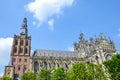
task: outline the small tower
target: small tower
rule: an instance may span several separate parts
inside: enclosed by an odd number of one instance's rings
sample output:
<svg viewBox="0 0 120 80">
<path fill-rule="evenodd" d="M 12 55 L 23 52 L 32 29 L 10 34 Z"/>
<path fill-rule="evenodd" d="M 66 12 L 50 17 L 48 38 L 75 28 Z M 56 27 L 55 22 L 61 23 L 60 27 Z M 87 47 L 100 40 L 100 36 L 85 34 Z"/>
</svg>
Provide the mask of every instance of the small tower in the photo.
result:
<svg viewBox="0 0 120 80">
<path fill-rule="evenodd" d="M 24 18 L 23 20 L 22 27 L 20 29 L 20 35 L 23 36 L 27 37 L 28 36 L 27 23 L 27 18 Z"/>
<path fill-rule="evenodd" d="M 21 77 L 25 72 L 30 70 L 30 55 L 31 51 L 30 53 L 31 49 L 31 38 L 32 37 L 28 36 L 27 23 L 27 18 L 24 18 L 23 21 L 22 25 L 20 29 L 20 34 L 18 35 L 14 35 L 14 36 L 11 52 L 12 64 L 14 67 L 14 78 L 16 76 Z"/>
</svg>

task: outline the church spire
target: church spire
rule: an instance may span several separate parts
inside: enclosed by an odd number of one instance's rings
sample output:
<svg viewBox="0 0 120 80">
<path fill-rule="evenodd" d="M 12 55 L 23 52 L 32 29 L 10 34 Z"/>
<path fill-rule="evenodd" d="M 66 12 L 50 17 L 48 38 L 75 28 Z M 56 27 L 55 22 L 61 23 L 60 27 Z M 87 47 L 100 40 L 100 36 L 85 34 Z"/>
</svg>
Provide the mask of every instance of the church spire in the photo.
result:
<svg viewBox="0 0 120 80">
<path fill-rule="evenodd" d="M 20 29 L 20 36 L 27 36 L 28 32 L 27 31 L 27 18 L 24 18 L 23 20 L 22 27 Z"/>
</svg>

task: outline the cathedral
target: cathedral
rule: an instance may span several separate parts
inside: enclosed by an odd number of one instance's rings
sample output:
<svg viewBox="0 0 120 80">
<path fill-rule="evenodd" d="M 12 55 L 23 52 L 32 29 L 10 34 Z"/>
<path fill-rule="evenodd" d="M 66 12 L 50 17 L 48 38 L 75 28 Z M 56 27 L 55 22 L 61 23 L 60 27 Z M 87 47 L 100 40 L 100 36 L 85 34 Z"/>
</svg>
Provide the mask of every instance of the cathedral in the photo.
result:
<svg viewBox="0 0 120 80">
<path fill-rule="evenodd" d="M 22 25 L 20 29 L 20 34 L 18 35 L 14 35 L 13 43 L 12 46 L 11 50 L 10 61 L 9 63 L 5 68 L 4 74 L 5 76 L 14 77 L 15 80 L 19 80 L 16 78 L 20 78 L 25 72 L 30 71 L 37 73 L 38 73 L 41 68 L 43 68 L 51 71 L 51 72 L 56 68 L 61 67 L 65 68 L 66 71 L 70 69 L 72 66 L 72 64 L 79 62 L 83 62 L 92 63 L 90 62 L 97 64 L 101 64 L 106 60 L 110 59 L 112 56 L 112 55 L 116 54 L 117 50 L 116 50 L 114 42 L 111 40 L 106 38 L 103 33 L 101 33 L 99 38 L 90 38 L 89 40 L 85 40 L 83 33 L 81 33 L 79 37 L 79 41 L 76 43 L 74 43 L 74 51 L 68 51 L 54 50 L 50 50 L 36 49 L 31 57 L 31 36 L 28 35 L 27 22 L 27 18 L 24 18 L 22 24 Z"/>
</svg>

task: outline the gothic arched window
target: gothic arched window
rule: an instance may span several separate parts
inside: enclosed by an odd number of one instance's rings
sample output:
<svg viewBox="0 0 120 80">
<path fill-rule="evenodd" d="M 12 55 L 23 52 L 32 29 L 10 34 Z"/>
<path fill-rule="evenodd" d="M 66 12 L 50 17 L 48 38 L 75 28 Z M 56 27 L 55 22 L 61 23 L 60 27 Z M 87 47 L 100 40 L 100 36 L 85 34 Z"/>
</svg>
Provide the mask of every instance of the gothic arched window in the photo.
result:
<svg viewBox="0 0 120 80">
<path fill-rule="evenodd" d="M 18 40 L 15 40 L 15 45 L 18 45 Z"/>
<path fill-rule="evenodd" d="M 18 69 L 19 71 L 21 68 L 19 64 Z"/>
<path fill-rule="evenodd" d="M 20 43 L 20 45 L 23 45 L 23 42 L 25 41 L 21 40 Z"/>
<path fill-rule="evenodd" d="M 26 41 L 26 46 L 28 46 L 28 41 Z"/>
<path fill-rule="evenodd" d="M 21 47 L 20 46 L 19 53 L 22 53 L 23 52 L 23 48 Z"/>
<path fill-rule="evenodd" d="M 25 47 L 25 53 L 29 52 L 28 51 L 27 47 L 26 49 Z"/>
<path fill-rule="evenodd" d="M 37 73 L 38 73 L 39 69 L 39 63 L 38 62 L 34 62 L 34 72 Z"/>
<path fill-rule="evenodd" d="M 47 62 L 44 62 L 44 68 L 47 69 Z"/>
<path fill-rule="evenodd" d="M 99 60 L 98 56 L 96 56 L 96 60 L 97 64 L 99 64 Z"/>
<path fill-rule="evenodd" d="M 59 64 L 60 63 L 57 63 L 57 67 L 60 67 Z"/>
<path fill-rule="evenodd" d="M 10 75 L 11 71 L 9 68 L 7 74 Z"/>
<path fill-rule="evenodd" d="M 18 52 L 17 51 L 17 47 L 14 48 L 14 53 Z"/>
</svg>

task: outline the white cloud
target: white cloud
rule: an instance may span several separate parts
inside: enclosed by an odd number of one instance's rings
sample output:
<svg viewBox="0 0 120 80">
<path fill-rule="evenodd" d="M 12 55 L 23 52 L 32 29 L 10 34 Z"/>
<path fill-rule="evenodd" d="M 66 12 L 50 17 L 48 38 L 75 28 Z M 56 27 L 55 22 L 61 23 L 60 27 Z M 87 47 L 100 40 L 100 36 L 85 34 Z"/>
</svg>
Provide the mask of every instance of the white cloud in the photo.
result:
<svg viewBox="0 0 120 80">
<path fill-rule="evenodd" d="M 47 23 L 45 22 L 50 23 L 48 21 L 52 19 L 54 18 L 52 17 L 56 17 L 61 15 L 63 11 L 64 8 L 69 7 L 73 5 L 74 0 L 34 0 L 34 1 L 29 3 L 25 6 L 27 10 L 28 11 L 32 13 L 33 13 L 33 17 L 37 19 L 38 21 L 37 25 L 40 26 L 44 23 Z"/>
<path fill-rule="evenodd" d="M 69 52 L 70 51 L 74 51 L 74 48 L 72 47 L 68 47 Z"/>
<path fill-rule="evenodd" d="M 12 44 L 12 40 L 14 39 L 10 38 L 0 38 L 0 51 L 6 51 L 6 49 L 10 48 L 11 44 Z M 1 52 L 0 54 L 2 54 Z"/>
<path fill-rule="evenodd" d="M 52 32 L 54 29 L 53 25 L 54 27 L 54 19 L 50 19 L 48 22 L 49 28 Z"/>
<path fill-rule="evenodd" d="M 12 44 L 13 38 L 0 38 L 0 69 L 1 67 L 0 72 L 0 77 L 2 75 L 4 70 L 4 66 L 7 65 L 10 59 L 11 46 Z"/>
</svg>

